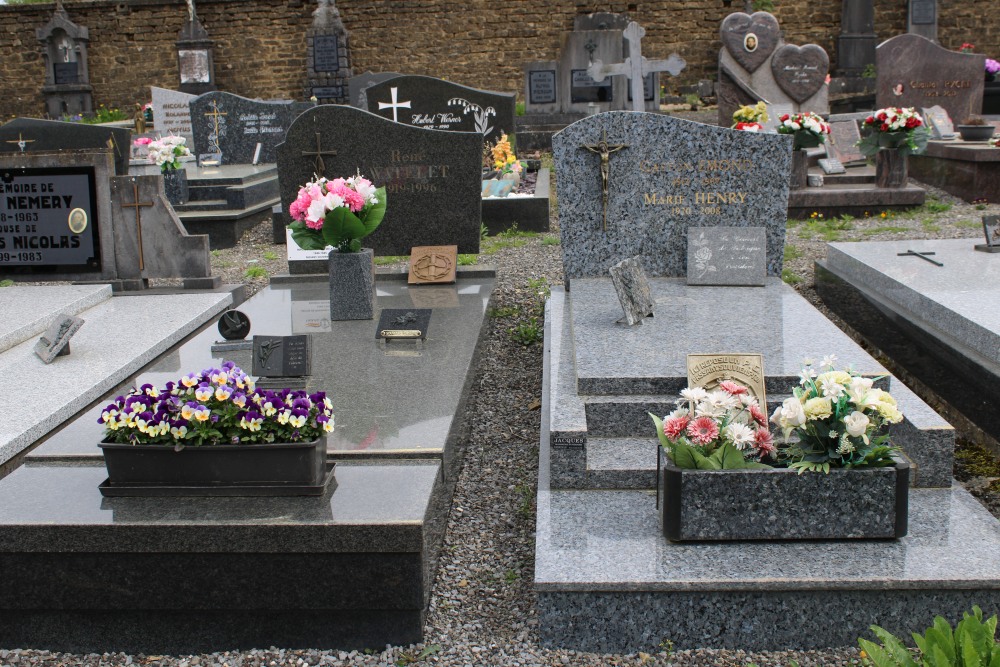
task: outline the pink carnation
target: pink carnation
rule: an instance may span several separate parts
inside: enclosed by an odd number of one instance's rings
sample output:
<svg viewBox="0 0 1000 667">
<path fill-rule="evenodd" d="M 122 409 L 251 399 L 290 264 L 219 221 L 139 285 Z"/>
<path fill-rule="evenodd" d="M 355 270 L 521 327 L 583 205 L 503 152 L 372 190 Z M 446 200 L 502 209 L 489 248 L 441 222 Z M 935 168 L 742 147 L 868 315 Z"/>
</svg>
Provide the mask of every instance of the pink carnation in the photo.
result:
<svg viewBox="0 0 1000 667">
<path fill-rule="evenodd" d="M 720 381 L 719 387 L 731 395 L 740 395 L 748 392 L 747 388 L 735 382 L 729 380 Z"/>
<path fill-rule="evenodd" d="M 292 218 L 298 221 L 304 221 L 306 218 L 306 213 L 312 201 L 312 198 L 306 188 L 301 188 L 296 200 L 290 204 L 289 213 Z"/>
<path fill-rule="evenodd" d="M 675 440 L 683 434 L 689 423 L 689 418 L 685 416 L 683 417 L 671 417 L 665 420 L 663 427 L 664 435 L 671 440 Z"/>
<path fill-rule="evenodd" d="M 365 201 L 364 197 L 346 184 L 344 179 L 339 178 L 327 185 L 328 191 L 341 197 L 350 210 L 355 213 L 359 211 L 364 207 Z"/>
<path fill-rule="evenodd" d="M 133 143 L 136 146 L 147 146 L 153 142 L 152 138 L 148 137 L 140 137 L 135 139 Z"/>
<path fill-rule="evenodd" d="M 689 424 L 686 430 L 688 436 L 695 444 L 704 445 L 708 445 L 719 436 L 719 430 L 717 425 L 713 419 L 704 416 L 696 419 Z"/>
</svg>

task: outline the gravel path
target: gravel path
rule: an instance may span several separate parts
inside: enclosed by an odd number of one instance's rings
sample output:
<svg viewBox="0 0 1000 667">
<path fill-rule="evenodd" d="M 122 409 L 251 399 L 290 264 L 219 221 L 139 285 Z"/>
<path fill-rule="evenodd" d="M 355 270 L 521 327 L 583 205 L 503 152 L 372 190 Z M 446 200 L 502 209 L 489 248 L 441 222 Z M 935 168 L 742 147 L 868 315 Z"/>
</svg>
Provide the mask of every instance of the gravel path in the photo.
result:
<svg viewBox="0 0 1000 667">
<path fill-rule="evenodd" d="M 562 283 L 561 257 L 557 230 L 547 237 L 493 239 L 493 254 L 480 256 L 481 262 L 497 266 L 497 291 L 481 370 L 474 391 L 475 416 L 472 436 L 456 489 L 425 628 L 425 644 L 407 647 L 378 647 L 372 652 L 251 650 L 196 656 L 67 655 L 38 651 L 0 651 L 0 666 L 153 665 L 184 667 L 311 665 L 385 665 L 433 664 L 452 667 L 509 666 L 701 665 L 778 667 L 797 662 L 801 667 L 855 665 L 859 663 L 856 647 L 817 652 L 663 651 L 654 654 L 602 655 L 540 649 L 533 593 L 534 513 L 541 401 L 541 307 L 546 286 Z M 981 210 L 940 192 L 932 192 L 929 205 L 912 214 L 882 217 L 877 211 L 868 219 L 811 220 L 789 226 L 787 267 L 798 291 L 825 311 L 812 286 L 812 261 L 823 256 L 827 240 L 977 237 L 981 215 L 1000 214 L 1000 205 L 990 204 Z M 268 222 L 251 231 L 235 249 L 213 252 L 213 267 L 228 282 L 245 282 L 252 293 L 267 284 L 267 276 L 286 271 L 283 246 L 272 246 Z M 985 489 L 984 479 L 957 469 L 956 474 Z M 963 446 L 976 447 L 975 432 L 963 429 Z M 987 504 L 1000 516 L 995 495 L 984 489 Z M 924 399 L 936 404 L 936 397 L 917 386 Z"/>
</svg>

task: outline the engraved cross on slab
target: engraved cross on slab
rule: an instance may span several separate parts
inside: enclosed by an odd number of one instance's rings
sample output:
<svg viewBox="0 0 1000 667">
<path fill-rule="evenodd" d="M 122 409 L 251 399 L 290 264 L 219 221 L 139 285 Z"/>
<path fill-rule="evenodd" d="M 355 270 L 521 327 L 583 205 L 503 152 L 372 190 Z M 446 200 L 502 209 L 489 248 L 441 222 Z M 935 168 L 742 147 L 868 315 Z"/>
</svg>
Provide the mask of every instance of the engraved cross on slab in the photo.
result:
<svg viewBox="0 0 1000 667">
<path fill-rule="evenodd" d="M 141 214 L 140 207 L 150 207 L 154 206 L 154 202 L 139 202 L 138 184 L 133 181 L 133 197 L 134 201 L 130 203 L 123 202 L 121 205 L 123 209 L 131 207 L 135 209 L 135 213 L 137 234 L 137 241 L 139 257 L 139 271 L 144 270 L 144 260 L 142 236 Z"/>
<path fill-rule="evenodd" d="M 379 102 L 378 107 L 380 111 L 388 108 L 392 110 L 393 118 L 393 122 L 398 122 L 398 109 L 401 108 L 411 109 L 411 101 L 401 102 L 397 102 L 398 91 L 398 87 L 391 87 L 390 91 L 391 95 L 391 103 Z"/>
<path fill-rule="evenodd" d="M 203 115 L 212 119 L 212 131 L 209 138 L 211 152 L 220 153 L 222 152 L 219 142 L 219 131 L 220 127 L 219 118 L 222 116 L 227 116 L 228 112 L 221 112 L 216 101 L 211 101 L 211 111 Z"/>
<path fill-rule="evenodd" d="M 675 77 L 686 67 L 686 63 L 678 54 L 673 54 L 666 60 L 649 60 L 641 55 L 641 41 L 645 34 L 645 29 L 633 20 L 622 33 L 629 44 L 629 57 L 622 63 L 605 65 L 601 60 L 594 60 L 588 69 L 588 75 L 596 82 L 602 82 L 607 76 L 625 75 L 630 77 L 633 111 L 644 111 L 643 81 L 645 76 L 653 72 L 667 72 Z"/>
<path fill-rule="evenodd" d="M 16 144 L 19 148 L 22 153 L 24 152 L 26 147 L 28 143 L 32 143 L 36 140 L 24 139 L 21 133 L 19 131 L 18 140 L 9 140 L 5 142 L 11 144 Z"/>
<path fill-rule="evenodd" d="M 935 252 L 919 252 L 913 251 L 908 249 L 906 252 L 901 253 L 897 253 L 897 256 L 915 256 L 920 258 L 935 265 L 943 267 L 944 264 L 935 260 L 929 258 L 928 255 L 935 255 Z"/>
<path fill-rule="evenodd" d="M 607 209 L 609 194 L 610 155 L 629 146 L 625 144 L 608 144 L 606 130 L 602 130 L 602 139 L 596 144 L 590 145 L 584 144 L 579 147 L 590 151 L 600 156 L 601 163 L 600 163 L 602 186 L 603 220 L 602 230 L 607 232 Z"/>
<path fill-rule="evenodd" d="M 301 154 L 304 157 L 315 156 L 315 173 L 319 176 L 325 176 L 325 164 L 322 158 L 324 155 L 332 157 L 337 155 L 337 151 L 330 149 L 323 149 L 321 145 L 321 134 L 318 130 L 316 133 L 316 151 L 302 151 Z"/>
</svg>

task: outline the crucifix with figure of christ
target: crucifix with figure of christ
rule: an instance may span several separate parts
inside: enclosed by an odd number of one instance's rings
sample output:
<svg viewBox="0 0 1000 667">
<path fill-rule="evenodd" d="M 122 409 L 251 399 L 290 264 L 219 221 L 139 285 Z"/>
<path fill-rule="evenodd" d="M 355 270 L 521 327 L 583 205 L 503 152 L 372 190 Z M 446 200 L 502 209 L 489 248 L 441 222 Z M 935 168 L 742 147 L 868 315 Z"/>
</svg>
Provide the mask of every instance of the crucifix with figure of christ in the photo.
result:
<svg viewBox="0 0 1000 667">
<path fill-rule="evenodd" d="M 602 82 L 607 76 L 620 75 L 630 76 L 631 82 L 632 110 L 642 112 L 644 107 L 643 83 L 645 76 L 653 72 L 667 72 L 675 77 L 686 67 L 686 62 L 675 53 L 665 60 L 649 60 L 641 55 L 641 41 L 646 29 L 632 20 L 622 34 L 629 43 L 629 56 L 623 63 L 613 64 L 605 64 L 595 59 L 588 68 L 588 75 L 596 82 Z"/>
<path fill-rule="evenodd" d="M 607 209 L 609 192 L 610 155 L 630 146 L 623 144 L 609 144 L 607 140 L 607 135 L 606 130 L 602 130 L 602 138 L 598 143 L 591 145 L 584 144 L 579 147 L 588 150 L 600 156 L 600 165 L 602 186 L 603 219 L 602 230 L 607 232 Z"/>
<path fill-rule="evenodd" d="M 16 144 L 19 148 L 22 153 L 24 152 L 26 147 L 28 143 L 32 143 L 36 140 L 24 139 L 20 131 L 18 135 L 18 140 L 9 140 L 5 142 L 11 144 Z"/>
<path fill-rule="evenodd" d="M 300 151 L 303 157 L 315 156 L 315 172 L 317 176 L 325 176 L 325 164 L 322 158 L 324 155 L 332 157 L 337 155 L 336 151 L 332 149 L 323 149 L 321 143 L 321 134 L 318 130 L 316 133 L 316 151 Z"/>
<path fill-rule="evenodd" d="M 135 218 L 137 233 L 137 241 L 139 257 L 139 270 L 144 271 L 144 260 L 142 236 L 141 214 L 140 207 L 150 207 L 154 206 L 154 202 L 139 202 L 138 184 L 133 181 L 133 197 L 134 201 L 130 203 L 121 203 L 122 209 L 131 207 L 135 209 Z"/>
</svg>

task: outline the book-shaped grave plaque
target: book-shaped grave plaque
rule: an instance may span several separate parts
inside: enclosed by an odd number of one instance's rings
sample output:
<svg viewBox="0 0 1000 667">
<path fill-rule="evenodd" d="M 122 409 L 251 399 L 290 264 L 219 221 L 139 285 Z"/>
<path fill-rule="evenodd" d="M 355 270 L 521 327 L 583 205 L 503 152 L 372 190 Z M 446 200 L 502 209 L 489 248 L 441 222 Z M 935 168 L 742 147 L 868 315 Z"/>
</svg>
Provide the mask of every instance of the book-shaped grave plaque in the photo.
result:
<svg viewBox="0 0 1000 667">
<path fill-rule="evenodd" d="M 982 220 L 984 235 L 986 244 L 975 244 L 975 250 L 992 253 L 996 253 L 1000 252 L 1000 216 L 993 215 L 991 216 L 984 216 Z"/>
<path fill-rule="evenodd" d="M 311 357 L 312 347 L 310 334 L 286 336 L 265 336 L 257 335 L 253 337 L 252 373 L 259 378 L 280 378 L 301 377 L 311 375 Z"/>
<path fill-rule="evenodd" d="M 762 354 L 710 354 L 699 353 L 686 355 L 688 387 L 701 387 L 710 391 L 726 380 L 732 380 L 747 387 L 751 395 L 756 398 L 763 413 L 768 414 L 766 401 L 763 359 Z"/>
<path fill-rule="evenodd" d="M 928 108 L 922 108 L 921 111 L 933 139 L 948 140 L 954 139 L 956 134 L 953 122 L 946 109 L 938 105 Z"/>
<path fill-rule="evenodd" d="M 409 265 L 408 284 L 448 284 L 456 282 L 457 252 L 457 244 L 447 246 L 417 246 L 412 248 Z"/>
<path fill-rule="evenodd" d="M 624 323 L 630 326 L 641 324 L 644 318 L 653 314 L 653 303 L 650 287 L 640 257 L 634 257 L 623 260 L 608 269 L 624 312 L 624 317 L 616 323 Z"/>
<path fill-rule="evenodd" d="M 687 285 L 740 286 L 761 286 L 765 284 L 766 272 L 766 235 L 764 227 L 692 227 L 688 229 Z"/>
<path fill-rule="evenodd" d="M 375 338 L 386 342 L 408 340 L 425 340 L 432 311 L 431 309 L 383 309 L 376 329 Z"/>
<path fill-rule="evenodd" d="M 50 364 L 56 357 L 70 354 L 70 348 L 69 343 L 71 338 L 84 322 L 83 319 L 60 313 L 52 324 L 40 338 L 36 344 L 34 350 L 35 354 L 46 364 Z"/>
<path fill-rule="evenodd" d="M 818 160 L 819 167 L 821 167 L 825 174 L 842 174 L 846 173 L 846 169 L 842 163 L 835 157 L 829 158 L 822 158 Z"/>
</svg>

